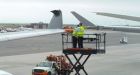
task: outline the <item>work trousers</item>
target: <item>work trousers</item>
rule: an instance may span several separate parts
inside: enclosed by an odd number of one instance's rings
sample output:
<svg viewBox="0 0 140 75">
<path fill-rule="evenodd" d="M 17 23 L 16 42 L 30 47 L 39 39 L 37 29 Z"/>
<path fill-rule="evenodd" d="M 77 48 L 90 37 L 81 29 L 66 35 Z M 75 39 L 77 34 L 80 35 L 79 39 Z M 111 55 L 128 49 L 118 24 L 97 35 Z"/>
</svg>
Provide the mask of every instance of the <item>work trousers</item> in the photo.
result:
<svg viewBox="0 0 140 75">
<path fill-rule="evenodd" d="M 72 36 L 72 42 L 73 48 L 77 48 L 77 42 L 78 44 L 78 48 L 83 48 L 83 37 L 78 37 Z"/>
<path fill-rule="evenodd" d="M 72 42 L 73 48 L 77 48 L 77 46 L 78 38 L 74 36 L 72 36 Z"/>
<path fill-rule="evenodd" d="M 78 46 L 79 48 L 83 48 L 83 37 L 78 37 Z"/>
</svg>

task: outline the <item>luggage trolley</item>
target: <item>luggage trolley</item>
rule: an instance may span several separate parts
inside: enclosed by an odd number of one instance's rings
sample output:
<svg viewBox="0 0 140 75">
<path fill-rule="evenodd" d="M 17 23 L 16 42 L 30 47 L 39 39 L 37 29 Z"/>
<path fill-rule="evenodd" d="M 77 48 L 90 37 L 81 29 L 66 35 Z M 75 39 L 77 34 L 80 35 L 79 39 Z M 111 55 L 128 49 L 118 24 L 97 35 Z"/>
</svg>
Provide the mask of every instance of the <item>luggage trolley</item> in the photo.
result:
<svg viewBox="0 0 140 75">
<path fill-rule="evenodd" d="M 70 75 L 73 70 L 75 70 L 75 75 L 80 75 L 80 72 L 82 69 L 85 74 L 86 75 L 88 75 L 88 73 L 87 73 L 85 68 L 84 67 L 85 64 L 89 58 L 92 54 L 103 54 L 105 53 L 106 45 L 106 33 L 101 33 L 89 34 L 85 34 L 83 40 L 83 44 L 84 48 L 72 48 L 72 35 L 69 33 L 62 33 L 62 45 L 63 53 L 66 57 L 72 66 L 72 67 L 68 75 Z M 73 58 L 76 60 L 74 63 Z M 84 60 L 85 61 L 80 61 L 80 60 Z M 71 56 L 73 56 L 73 57 L 72 59 Z"/>
</svg>

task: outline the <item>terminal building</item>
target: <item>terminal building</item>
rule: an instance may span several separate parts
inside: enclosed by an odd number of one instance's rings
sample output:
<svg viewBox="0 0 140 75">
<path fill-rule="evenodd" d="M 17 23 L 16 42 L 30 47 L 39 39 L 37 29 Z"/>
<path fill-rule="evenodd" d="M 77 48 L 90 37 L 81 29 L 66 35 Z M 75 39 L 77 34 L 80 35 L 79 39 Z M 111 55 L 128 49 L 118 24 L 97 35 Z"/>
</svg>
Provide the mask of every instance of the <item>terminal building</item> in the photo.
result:
<svg viewBox="0 0 140 75">
<path fill-rule="evenodd" d="M 38 23 L 0 23 L 0 29 L 11 28 L 25 27 L 29 28 L 40 29 L 45 29 L 49 26 L 48 25 L 47 23 L 40 22 Z"/>
</svg>

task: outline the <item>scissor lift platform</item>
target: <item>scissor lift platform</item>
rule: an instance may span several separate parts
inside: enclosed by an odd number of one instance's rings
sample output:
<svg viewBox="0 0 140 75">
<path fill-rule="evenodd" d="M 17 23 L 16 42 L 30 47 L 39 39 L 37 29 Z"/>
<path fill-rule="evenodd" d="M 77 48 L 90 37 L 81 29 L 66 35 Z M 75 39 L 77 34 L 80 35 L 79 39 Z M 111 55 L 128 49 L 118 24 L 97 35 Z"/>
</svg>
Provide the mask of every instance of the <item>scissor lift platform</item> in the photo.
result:
<svg viewBox="0 0 140 75">
<path fill-rule="evenodd" d="M 81 54 L 85 55 L 92 54 L 103 53 L 104 55 L 105 51 L 106 50 L 100 49 L 101 50 L 91 49 L 87 50 L 89 49 L 79 49 L 79 51 L 77 47 L 77 49 L 69 48 L 68 49 L 64 49 L 63 52 L 65 54 Z"/>
<path fill-rule="evenodd" d="M 76 75 L 80 75 L 80 70 L 84 70 L 82 71 L 86 74 L 84 75 L 88 75 L 88 74 L 85 69 L 84 66 L 84 65 L 92 54 L 105 54 L 105 49 L 106 43 L 105 38 L 106 40 L 106 33 L 102 33 L 96 34 L 98 33 L 92 34 L 85 34 L 83 40 L 84 48 L 72 48 L 72 35 L 68 33 L 62 33 L 62 42 L 63 52 L 66 57 L 69 61 L 72 66 L 72 67 L 69 74 L 67 75 L 70 75 L 73 71 L 74 69 L 76 73 L 74 74 Z M 70 57 L 73 56 L 75 58 L 76 62 L 72 61 L 74 59 Z M 81 60 L 85 60 L 83 62 L 79 61 Z"/>
</svg>

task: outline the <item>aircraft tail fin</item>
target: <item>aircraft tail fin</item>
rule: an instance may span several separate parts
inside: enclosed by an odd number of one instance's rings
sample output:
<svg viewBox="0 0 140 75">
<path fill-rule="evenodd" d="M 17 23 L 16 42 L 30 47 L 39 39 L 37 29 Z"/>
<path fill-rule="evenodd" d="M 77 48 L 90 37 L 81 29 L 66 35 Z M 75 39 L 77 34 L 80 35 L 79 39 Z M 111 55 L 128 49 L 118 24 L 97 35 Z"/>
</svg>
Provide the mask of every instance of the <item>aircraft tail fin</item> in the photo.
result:
<svg viewBox="0 0 140 75">
<path fill-rule="evenodd" d="M 86 19 L 77 13 L 73 11 L 71 13 L 82 23 L 87 26 L 96 26 L 96 25 Z"/>
<path fill-rule="evenodd" d="M 52 10 L 54 11 L 50 11 L 54 14 L 48 26 L 49 29 L 61 29 L 63 25 L 62 16 L 62 12 L 59 10 Z"/>
</svg>

